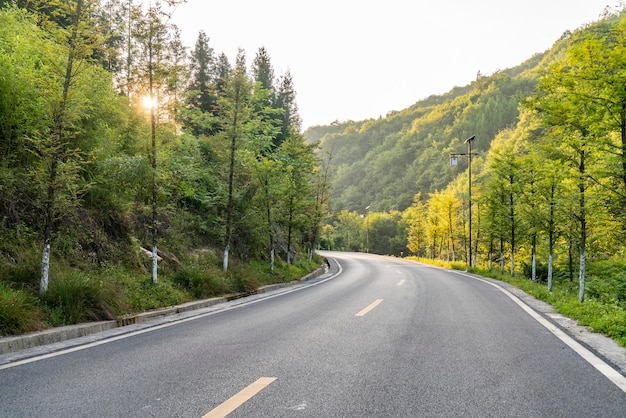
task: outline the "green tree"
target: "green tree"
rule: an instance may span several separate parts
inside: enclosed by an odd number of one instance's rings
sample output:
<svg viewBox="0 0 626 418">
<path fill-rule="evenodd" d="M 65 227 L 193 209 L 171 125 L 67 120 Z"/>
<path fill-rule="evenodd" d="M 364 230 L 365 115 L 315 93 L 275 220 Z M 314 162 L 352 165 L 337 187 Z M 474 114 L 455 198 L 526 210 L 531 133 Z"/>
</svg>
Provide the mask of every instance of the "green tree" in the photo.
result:
<svg viewBox="0 0 626 418">
<path fill-rule="evenodd" d="M 522 180 L 522 171 L 520 166 L 521 158 L 525 153 L 524 146 L 514 131 L 508 130 L 503 132 L 495 139 L 486 161 L 486 168 L 488 176 L 485 180 L 483 196 L 487 212 L 492 220 L 492 226 L 500 237 L 500 260 L 504 258 L 503 249 L 505 243 L 509 243 L 510 251 L 510 273 L 512 277 L 515 273 L 515 255 L 518 243 L 517 239 L 521 235 L 518 202 L 523 185 Z M 493 225 L 495 221 L 499 225 Z"/>
<path fill-rule="evenodd" d="M 228 187 L 226 210 L 223 268 L 224 272 L 228 270 L 229 251 L 231 244 L 234 218 L 235 198 L 236 154 L 241 142 L 245 140 L 245 127 L 252 117 L 251 99 L 252 95 L 252 82 L 247 78 L 245 52 L 240 49 L 237 56 L 235 69 L 226 85 L 225 96 L 218 99 L 224 135 L 229 143 Z"/>
<path fill-rule="evenodd" d="M 163 10 L 161 2 L 157 1 L 149 6 L 145 14 L 136 23 L 134 34 L 137 47 L 136 62 L 139 79 L 138 83 L 140 87 L 137 91 L 140 95 L 144 105 L 149 110 L 151 127 L 150 136 L 151 189 L 150 203 L 151 207 L 150 224 L 148 228 L 150 232 L 152 255 L 152 266 L 151 273 L 153 284 L 158 282 L 158 251 L 157 244 L 159 232 L 158 219 L 158 198 L 159 192 L 157 164 L 157 127 L 162 110 L 168 108 L 167 101 L 176 99 L 171 94 L 171 81 L 176 75 L 178 69 L 176 48 L 177 40 L 175 28 L 168 23 L 170 15 Z M 168 1 L 171 7 L 182 1 Z"/>
<path fill-rule="evenodd" d="M 43 206 L 44 225 L 43 232 L 42 274 L 40 284 L 40 293 L 45 294 L 48 288 L 51 242 L 56 214 L 60 210 L 61 189 L 71 190 L 69 197 L 74 201 L 78 191 L 77 175 L 80 163 L 80 156 L 76 149 L 72 147 L 72 138 L 76 136 L 72 128 L 72 123 L 79 114 L 71 109 L 73 99 L 70 94 L 70 89 L 75 82 L 78 73 L 77 68 L 90 58 L 90 53 L 94 46 L 94 41 L 88 32 L 91 9 L 96 6 L 94 2 L 78 0 L 59 5 L 57 11 L 62 16 L 67 16 L 73 20 L 66 42 L 66 63 L 64 67 L 64 72 L 58 92 L 52 96 L 50 105 L 51 117 L 49 132 L 38 141 L 38 147 L 46 165 L 45 196 Z"/>
<path fill-rule="evenodd" d="M 299 232 L 302 236 L 306 227 L 309 208 L 313 207 L 314 198 L 313 177 L 316 161 L 313 149 L 303 139 L 300 135 L 293 133 L 286 141 L 282 143 L 279 151 L 284 178 L 283 197 L 285 222 L 287 230 L 287 263 L 291 264 L 293 260 L 292 253 L 296 254 L 293 244 L 294 235 Z"/>
<path fill-rule="evenodd" d="M 213 112 L 216 103 L 215 88 L 214 84 L 216 80 L 215 71 L 216 60 L 213 48 L 209 47 L 209 38 L 202 30 L 198 36 L 195 46 L 191 54 L 191 60 L 190 64 L 191 72 L 191 76 L 189 88 L 193 94 L 189 99 L 189 105 L 199 109 L 203 112 Z"/>
<path fill-rule="evenodd" d="M 301 129 L 301 120 L 298 111 L 296 100 L 296 93 L 293 84 L 293 78 L 288 70 L 279 80 L 276 95 L 276 101 L 275 108 L 282 110 L 281 117 L 279 124 L 279 131 L 273 142 L 274 148 L 278 147 L 294 133 L 299 133 Z"/>
<path fill-rule="evenodd" d="M 218 114 L 217 101 L 218 94 L 217 87 L 219 80 L 217 72 L 217 58 L 215 57 L 214 50 L 209 45 L 209 39 L 204 32 L 200 32 L 194 48 L 191 54 L 190 70 L 191 74 L 190 81 L 187 91 L 187 101 L 183 116 L 183 121 L 187 129 L 197 136 L 202 135 L 211 136 L 218 132 L 219 126 L 217 119 Z"/>
<path fill-rule="evenodd" d="M 402 216 L 408 227 L 407 231 L 408 241 L 407 248 L 413 253 L 420 257 L 426 256 L 426 244 L 425 235 L 427 211 L 426 205 L 422 200 L 421 193 L 417 193 L 414 197 L 413 205 L 408 208 L 404 211 Z"/>
<path fill-rule="evenodd" d="M 429 212 L 432 219 L 438 219 L 432 225 L 437 225 L 437 231 L 432 234 L 439 236 L 444 244 L 446 257 L 447 261 L 456 261 L 457 235 L 458 216 L 461 206 L 460 202 L 454 197 L 450 190 L 429 194 Z M 440 249 L 439 253 L 443 252 Z"/>
<path fill-rule="evenodd" d="M 553 132 L 560 138 L 559 145 L 560 156 L 558 158 L 566 163 L 572 169 L 568 178 L 576 184 L 577 194 L 577 202 L 576 209 L 572 210 L 572 214 L 577 220 L 579 227 L 579 301 L 584 301 L 588 232 L 589 192 L 590 180 L 593 176 L 589 163 L 597 157 L 595 136 L 592 127 L 597 121 L 597 113 L 593 110 L 594 105 L 586 96 L 578 91 L 580 76 L 576 71 L 576 67 L 570 67 L 570 62 L 566 59 L 553 65 L 540 79 L 539 88 L 542 94 L 529 104 L 533 108 L 539 112 L 544 124 L 553 128 Z"/>
<path fill-rule="evenodd" d="M 269 54 L 265 47 L 260 47 L 252 63 L 252 77 L 255 83 L 260 83 L 261 87 L 273 93 L 274 85 L 274 71 Z M 271 94 L 267 102 L 263 104 L 267 106 L 271 105 L 272 98 Z"/>
<path fill-rule="evenodd" d="M 345 251 L 358 251 L 361 246 L 361 227 L 362 221 L 359 214 L 356 212 L 352 212 L 345 210 L 343 210 L 336 215 L 336 221 L 334 222 L 335 230 L 335 234 L 334 241 L 339 248 Z"/>
</svg>

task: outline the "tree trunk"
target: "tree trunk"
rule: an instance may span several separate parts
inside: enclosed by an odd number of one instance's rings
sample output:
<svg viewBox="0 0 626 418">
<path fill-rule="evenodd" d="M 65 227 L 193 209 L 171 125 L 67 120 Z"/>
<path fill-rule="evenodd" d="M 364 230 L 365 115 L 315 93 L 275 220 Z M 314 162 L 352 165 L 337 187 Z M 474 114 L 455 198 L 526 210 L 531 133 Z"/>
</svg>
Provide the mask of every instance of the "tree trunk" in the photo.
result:
<svg viewBox="0 0 626 418">
<path fill-rule="evenodd" d="M 269 191 L 269 173 L 265 180 L 265 193 L 267 208 L 267 222 L 269 243 L 270 255 L 270 271 L 274 271 L 274 241 L 272 224 L 271 211 L 271 203 Z"/>
<path fill-rule="evenodd" d="M 157 222 L 158 209 L 157 204 L 157 169 L 156 134 L 156 102 L 154 94 L 154 80 L 152 39 L 150 39 L 149 46 L 149 90 L 151 105 L 150 109 L 151 119 L 151 145 L 152 189 L 152 204 L 151 223 L 152 245 L 152 281 L 155 285 L 158 281 L 157 270 L 158 263 L 157 246 L 158 229 Z M 152 38 L 152 29 L 150 35 Z"/>
<path fill-rule="evenodd" d="M 233 117 L 233 128 L 231 134 L 230 161 L 229 166 L 228 194 L 226 226 L 225 247 L 224 254 L 223 271 L 226 272 L 228 268 L 228 261 L 230 241 L 231 241 L 233 208 L 234 201 L 233 197 L 234 193 L 234 180 L 235 158 L 237 134 L 238 113 L 239 101 L 239 92 L 237 89 L 235 96 L 235 111 Z"/>
<path fill-rule="evenodd" d="M 43 296 L 48 290 L 49 278 L 49 266 L 51 250 L 51 241 L 54 219 L 54 212 L 56 209 L 56 191 L 57 167 L 60 154 L 67 148 L 61 143 L 63 139 L 63 129 L 65 122 L 65 114 L 70 86 L 73 76 L 73 64 L 76 45 L 75 45 L 78 34 L 78 25 L 80 21 L 82 4 L 82 0 L 77 0 L 75 14 L 74 24 L 69 41 L 69 49 L 63 86 L 61 101 L 54 115 L 54 147 L 59 147 L 52 151 L 48 175 L 48 187 L 45 205 L 45 219 L 42 258 L 42 262 L 40 286 L 40 292 Z"/>
<path fill-rule="evenodd" d="M 512 190 L 509 194 L 510 206 L 511 235 L 511 265 L 510 274 L 513 278 L 515 274 L 515 231 L 515 215 L 514 202 L 514 198 Z M 514 181 L 513 176 L 510 176 L 510 184 L 512 189 Z"/>
<path fill-rule="evenodd" d="M 585 176 L 585 153 L 582 149 L 579 170 L 581 176 L 579 188 L 580 192 L 579 208 L 580 212 L 580 224 L 581 228 L 580 249 L 580 259 L 579 282 L 579 301 L 583 303 L 585 292 L 585 281 L 586 259 L 586 238 L 587 234 L 586 227 L 586 222 L 585 181 L 584 174 Z"/>
<path fill-rule="evenodd" d="M 500 237 L 500 270 L 503 275 L 504 273 L 505 268 L 504 253 L 504 241 L 502 237 Z"/>
<path fill-rule="evenodd" d="M 292 227 L 294 210 L 293 205 L 294 205 L 293 201 L 293 197 L 294 196 L 290 197 L 289 206 L 289 213 L 288 228 L 287 251 L 287 264 L 290 265 L 292 261 L 291 258 L 291 247 L 292 231 Z"/>
<path fill-rule="evenodd" d="M 530 277 L 533 282 L 537 282 L 537 234 L 533 234 L 532 239 L 532 251 L 531 270 Z"/>
<path fill-rule="evenodd" d="M 489 256 L 489 263 L 488 268 L 491 273 L 493 266 L 493 241 L 494 240 L 490 239 Z"/>
<path fill-rule="evenodd" d="M 554 239 L 554 199 L 555 187 L 554 182 L 551 186 L 550 206 L 548 232 L 549 234 L 549 244 L 548 267 L 548 291 L 552 292 L 553 282 L 553 261 Z"/>
</svg>

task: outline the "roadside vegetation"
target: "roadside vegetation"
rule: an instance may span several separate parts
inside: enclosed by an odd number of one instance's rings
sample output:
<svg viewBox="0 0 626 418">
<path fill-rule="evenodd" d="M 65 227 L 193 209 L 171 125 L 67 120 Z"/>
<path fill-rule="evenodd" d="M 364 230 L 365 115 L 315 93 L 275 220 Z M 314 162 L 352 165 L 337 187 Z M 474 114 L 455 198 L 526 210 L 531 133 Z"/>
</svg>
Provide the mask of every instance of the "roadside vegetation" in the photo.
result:
<svg viewBox="0 0 626 418">
<path fill-rule="evenodd" d="M 115 319 L 126 314 L 142 312 L 192 301 L 222 296 L 251 293 L 263 285 L 287 282 L 298 279 L 320 267 L 322 261 L 316 256 L 312 262 L 302 259 L 290 265 L 283 261 L 277 262 L 273 272 L 268 269 L 266 263 L 258 262 L 246 263 L 235 261 L 227 273 L 223 272 L 221 255 L 216 252 L 204 251 L 199 255 L 193 255 L 178 267 L 161 269 L 159 282 L 154 284 L 148 274 L 140 274 L 136 268 L 128 268 L 119 265 L 88 270 L 80 270 L 66 264 L 61 260 L 54 260 L 51 275 L 54 279 L 44 297 L 38 294 L 39 264 L 35 257 L 23 254 L 28 259 L 15 261 L 14 266 L 2 264 L 3 272 L 0 282 L 0 336 L 19 334 L 51 327 L 94 321 Z"/>
<path fill-rule="evenodd" d="M 0 0 L 0 245 L 0 336 L 86 321 L 96 321 L 193 300 L 252 291 L 265 284 L 290 281 L 318 268 L 320 261 L 313 253 L 327 208 L 328 175 L 314 145 L 306 144 L 302 135 L 293 80 L 289 72 L 275 74 L 268 51 L 261 47 L 250 61 L 241 49 L 232 64 L 225 53 L 213 51 L 207 35 L 201 31 L 192 49 L 184 47 L 170 17 L 181 1 L 93 0 Z"/>
</svg>

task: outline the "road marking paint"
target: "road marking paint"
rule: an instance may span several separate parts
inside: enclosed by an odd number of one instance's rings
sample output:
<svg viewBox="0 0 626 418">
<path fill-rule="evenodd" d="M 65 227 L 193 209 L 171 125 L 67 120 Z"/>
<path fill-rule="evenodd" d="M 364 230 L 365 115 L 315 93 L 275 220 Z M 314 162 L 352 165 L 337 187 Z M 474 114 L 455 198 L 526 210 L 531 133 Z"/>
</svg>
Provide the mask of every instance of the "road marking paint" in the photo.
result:
<svg viewBox="0 0 626 418">
<path fill-rule="evenodd" d="M 262 377 L 242 390 L 220 405 L 202 417 L 203 418 L 221 418 L 225 417 L 239 407 L 277 379 L 276 377 Z"/>
<path fill-rule="evenodd" d="M 378 299 L 375 301 L 367 307 L 362 310 L 354 316 L 361 317 L 365 315 L 372 310 L 377 306 L 384 300 L 382 299 Z"/>
<path fill-rule="evenodd" d="M 401 286 L 404 285 L 405 281 L 403 278 L 402 280 L 400 280 L 397 284 L 397 286 Z"/>
<path fill-rule="evenodd" d="M 457 272 L 459 274 L 486 283 L 498 289 L 512 300 L 534 319 L 547 329 L 554 335 L 567 345 L 612 382 L 626 394 L 626 378 L 620 373 L 597 356 L 592 352 L 549 321 L 540 315 L 534 310 L 520 299 L 502 287 L 489 281 L 463 273 Z"/>
</svg>

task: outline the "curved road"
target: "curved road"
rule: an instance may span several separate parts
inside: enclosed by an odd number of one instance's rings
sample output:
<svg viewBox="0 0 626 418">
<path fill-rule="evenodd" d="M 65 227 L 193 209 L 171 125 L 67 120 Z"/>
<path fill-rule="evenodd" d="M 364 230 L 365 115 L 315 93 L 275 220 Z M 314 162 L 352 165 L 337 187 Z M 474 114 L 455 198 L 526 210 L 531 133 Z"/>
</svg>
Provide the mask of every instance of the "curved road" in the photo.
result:
<svg viewBox="0 0 626 418">
<path fill-rule="evenodd" d="M 103 341 L 94 346 L 0 367 L 0 417 L 209 417 L 213 416 L 248 417 L 432 417 L 436 416 L 515 417 L 626 417 L 626 390 L 610 380 L 495 285 L 465 275 L 398 259 L 356 253 L 323 253 L 339 262 L 342 272 L 273 293 L 239 300 L 186 320 Z"/>
</svg>

